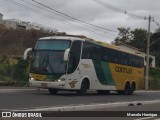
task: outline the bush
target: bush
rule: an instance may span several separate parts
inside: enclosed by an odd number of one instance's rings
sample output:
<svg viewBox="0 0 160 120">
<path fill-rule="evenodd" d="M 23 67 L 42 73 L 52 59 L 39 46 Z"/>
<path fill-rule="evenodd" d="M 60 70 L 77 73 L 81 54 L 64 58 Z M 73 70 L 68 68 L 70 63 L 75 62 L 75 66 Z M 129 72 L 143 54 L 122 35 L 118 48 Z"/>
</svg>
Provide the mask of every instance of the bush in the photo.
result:
<svg viewBox="0 0 160 120">
<path fill-rule="evenodd" d="M 13 86 L 20 87 L 24 86 L 28 87 L 29 85 L 29 83 L 28 82 L 20 81 L 22 82 L 10 81 L 1 81 L 0 84 L 0 86 Z"/>
<path fill-rule="evenodd" d="M 15 61 L 17 62 L 11 62 L 12 60 L 11 58 L 4 56 L 0 56 L 0 80 L 4 82 L 0 82 L 0 86 L 14 86 L 12 85 L 19 86 L 19 85 L 22 86 L 28 84 L 29 76 L 29 62 L 21 59 L 17 60 Z"/>
<path fill-rule="evenodd" d="M 24 60 L 18 60 L 17 65 L 16 63 L 13 67 L 13 79 L 17 81 L 28 81 L 29 77 L 29 66 L 28 61 Z"/>
</svg>

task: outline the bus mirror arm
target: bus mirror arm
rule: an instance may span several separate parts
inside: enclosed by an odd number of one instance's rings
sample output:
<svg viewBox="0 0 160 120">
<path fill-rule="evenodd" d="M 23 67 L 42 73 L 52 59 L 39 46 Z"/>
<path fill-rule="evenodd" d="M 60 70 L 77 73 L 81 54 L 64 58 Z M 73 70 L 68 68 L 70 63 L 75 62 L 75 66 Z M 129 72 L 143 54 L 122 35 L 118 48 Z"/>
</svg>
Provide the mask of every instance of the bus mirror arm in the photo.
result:
<svg viewBox="0 0 160 120">
<path fill-rule="evenodd" d="M 64 55 L 63 61 L 64 59 L 64 61 L 68 61 L 70 50 L 69 48 L 65 50 Z"/>
<path fill-rule="evenodd" d="M 27 48 L 24 53 L 23 58 L 23 60 L 26 60 L 27 58 L 28 53 L 31 51 L 33 51 L 33 48 Z"/>
</svg>

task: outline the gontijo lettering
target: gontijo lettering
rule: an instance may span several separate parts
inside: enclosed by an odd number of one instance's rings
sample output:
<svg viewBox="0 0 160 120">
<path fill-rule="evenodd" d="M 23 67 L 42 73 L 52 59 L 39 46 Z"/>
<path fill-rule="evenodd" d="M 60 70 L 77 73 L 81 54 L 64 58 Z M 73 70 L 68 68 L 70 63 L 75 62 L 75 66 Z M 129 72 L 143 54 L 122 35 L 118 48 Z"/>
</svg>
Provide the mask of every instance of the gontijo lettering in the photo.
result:
<svg viewBox="0 0 160 120">
<path fill-rule="evenodd" d="M 127 73 L 128 74 L 132 74 L 132 69 L 128 68 L 120 67 L 115 67 L 115 71 L 118 72 Z"/>
</svg>

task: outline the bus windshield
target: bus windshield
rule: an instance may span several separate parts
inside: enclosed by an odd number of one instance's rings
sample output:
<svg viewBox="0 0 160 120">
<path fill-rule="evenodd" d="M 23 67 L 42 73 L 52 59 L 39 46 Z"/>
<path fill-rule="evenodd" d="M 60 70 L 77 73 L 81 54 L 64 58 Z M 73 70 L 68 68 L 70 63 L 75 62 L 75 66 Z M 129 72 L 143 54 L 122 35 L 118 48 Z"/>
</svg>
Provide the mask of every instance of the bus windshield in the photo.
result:
<svg viewBox="0 0 160 120">
<path fill-rule="evenodd" d="M 34 50 L 33 55 L 31 66 L 31 71 L 32 73 L 47 74 L 64 74 L 66 71 L 66 66 L 67 64 L 64 60 L 63 62 L 64 51 L 68 48 L 70 48 L 71 41 L 63 40 L 39 40 L 36 45 Z"/>
</svg>

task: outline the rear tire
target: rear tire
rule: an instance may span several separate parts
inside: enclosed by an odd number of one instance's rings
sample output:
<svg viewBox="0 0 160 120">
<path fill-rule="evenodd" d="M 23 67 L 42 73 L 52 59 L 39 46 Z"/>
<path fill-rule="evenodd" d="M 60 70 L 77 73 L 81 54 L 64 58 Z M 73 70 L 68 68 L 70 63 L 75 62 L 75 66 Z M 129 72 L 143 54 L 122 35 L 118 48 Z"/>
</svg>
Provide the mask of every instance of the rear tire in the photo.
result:
<svg viewBox="0 0 160 120">
<path fill-rule="evenodd" d="M 134 95 L 133 94 L 136 88 L 136 86 L 134 82 L 131 84 L 130 91 L 130 95 Z"/>
<path fill-rule="evenodd" d="M 128 81 L 125 86 L 125 89 L 124 90 L 120 90 L 116 91 L 119 93 L 117 94 L 124 95 L 130 95 L 131 93 L 130 85 Z"/>
<path fill-rule="evenodd" d="M 48 90 L 51 95 L 56 95 L 58 91 L 58 90 L 50 88 Z"/>
<path fill-rule="evenodd" d="M 124 93 L 124 95 L 130 95 L 130 84 L 128 83 L 126 83 Z"/>
</svg>

